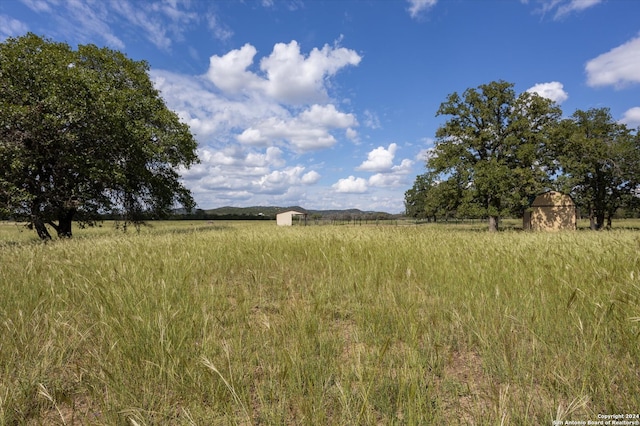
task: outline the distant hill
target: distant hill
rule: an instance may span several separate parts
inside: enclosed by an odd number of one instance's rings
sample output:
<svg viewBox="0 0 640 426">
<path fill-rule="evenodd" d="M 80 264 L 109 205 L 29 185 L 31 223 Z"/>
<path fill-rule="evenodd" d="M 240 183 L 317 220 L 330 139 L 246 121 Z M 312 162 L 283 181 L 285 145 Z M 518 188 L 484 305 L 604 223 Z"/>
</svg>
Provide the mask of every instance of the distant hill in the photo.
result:
<svg viewBox="0 0 640 426">
<path fill-rule="evenodd" d="M 362 211 L 358 209 L 330 210 L 322 210 L 304 209 L 298 206 L 281 207 L 277 206 L 263 206 L 241 207 L 234 207 L 226 206 L 226 207 L 204 210 L 205 213 L 209 215 L 250 215 L 254 216 L 258 215 L 271 216 L 275 217 L 276 214 L 283 211 L 294 210 L 306 211 L 310 215 L 315 214 L 319 214 L 323 216 L 342 215 L 350 214 L 353 215 L 389 215 L 385 212 L 369 211 Z"/>
<path fill-rule="evenodd" d="M 174 209 L 169 218 L 175 220 L 193 219 L 198 220 L 275 220 L 277 213 L 289 210 L 297 210 L 309 213 L 309 219 L 316 220 L 320 219 L 327 220 L 347 221 L 356 220 L 380 220 L 397 218 L 399 215 L 390 214 L 386 212 L 372 211 L 363 211 L 358 209 L 328 210 L 322 210 L 304 209 L 299 206 L 262 206 L 240 207 L 225 206 L 225 207 L 210 209 L 195 209 L 189 214 L 183 209 Z"/>
</svg>

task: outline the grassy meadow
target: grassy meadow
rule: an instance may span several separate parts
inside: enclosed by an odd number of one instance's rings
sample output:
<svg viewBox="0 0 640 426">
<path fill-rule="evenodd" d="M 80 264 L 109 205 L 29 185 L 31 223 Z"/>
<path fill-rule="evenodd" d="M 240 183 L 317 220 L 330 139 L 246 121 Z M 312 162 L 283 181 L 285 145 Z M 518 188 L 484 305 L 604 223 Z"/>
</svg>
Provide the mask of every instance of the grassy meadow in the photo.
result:
<svg viewBox="0 0 640 426">
<path fill-rule="evenodd" d="M 365 425 L 408 424 L 552 424 L 552 420 L 597 420 L 597 415 L 640 412 L 640 231 L 624 229 L 599 232 L 532 233 L 508 231 L 491 234 L 472 227 L 433 225 L 276 227 L 275 222 L 167 222 L 122 235 L 111 226 L 75 231 L 72 241 L 35 242 L 35 233 L 5 222 L 0 225 L 0 424 L 176 425 L 281 424 Z"/>
</svg>

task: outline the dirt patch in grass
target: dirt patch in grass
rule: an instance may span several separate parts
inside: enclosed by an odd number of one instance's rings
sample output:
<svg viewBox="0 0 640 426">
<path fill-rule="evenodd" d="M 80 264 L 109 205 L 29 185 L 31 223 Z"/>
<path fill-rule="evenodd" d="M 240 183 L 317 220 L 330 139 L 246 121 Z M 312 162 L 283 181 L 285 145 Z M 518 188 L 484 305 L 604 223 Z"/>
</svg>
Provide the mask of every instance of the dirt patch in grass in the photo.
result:
<svg viewBox="0 0 640 426">
<path fill-rule="evenodd" d="M 51 402 L 50 406 L 42 412 L 38 418 L 32 419 L 26 424 L 51 425 L 74 425 L 79 424 L 86 425 L 103 423 L 104 419 L 100 411 L 88 396 L 81 394 L 73 395 L 73 399 L 69 399 L 64 402 Z"/>
<path fill-rule="evenodd" d="M 442 373 L 436 380 L 436 386 L 441 397 L 442 408 L 448 418 L 456 418 L 463 424 L 474 424 L 478 416 L 486 417 L 490 409 L 490 403 L 487 399 L 487 386 L 490 380 L 483 371 L 482 360 L 479 354 L 473 351 L 452 351 L 449 356 Z"/>
</svg>

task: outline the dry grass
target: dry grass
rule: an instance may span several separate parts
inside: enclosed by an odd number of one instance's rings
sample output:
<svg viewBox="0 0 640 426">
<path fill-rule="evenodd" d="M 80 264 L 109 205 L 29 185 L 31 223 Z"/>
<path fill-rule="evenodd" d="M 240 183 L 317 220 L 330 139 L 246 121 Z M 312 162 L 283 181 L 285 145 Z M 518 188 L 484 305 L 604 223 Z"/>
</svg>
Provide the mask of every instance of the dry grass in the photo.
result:
<svg viewBox="0 0 640 426">
<path fill-rule="evenodd" d="M 186 223 L 162 223 L 125 236 L 108 227 L 79 231 L 73 240 L 42 244 L 6 225 L 0 228 L 0 331 L 0 424 L 550 424 L 553 419 L 593 420 L 598 413 L 634 412 L 640 404 L 640 233 L 630 230 L 544 234 L 506 232 L 497 234 L 437 226 L 327 226 L 278 228 L 272 223 L 231 223 L 221 226 Z"/>
</svg>

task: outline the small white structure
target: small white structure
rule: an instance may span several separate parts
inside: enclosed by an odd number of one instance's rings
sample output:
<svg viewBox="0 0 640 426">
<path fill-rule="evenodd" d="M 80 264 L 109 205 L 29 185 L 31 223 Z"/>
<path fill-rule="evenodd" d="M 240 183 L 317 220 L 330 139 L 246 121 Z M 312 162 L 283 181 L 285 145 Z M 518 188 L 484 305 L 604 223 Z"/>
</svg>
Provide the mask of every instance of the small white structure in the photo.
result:
<svg viewBox="0 0 640 426">
<path fill-rule="evenodd" d="M 276 214 L 276 222 L 278 226 L 292 226 L 293 220 L 293 216 L 303 216 L 306 222 L 307 213 L 305 212 L 294 210 L 289 210 Z"/>
</svg>

